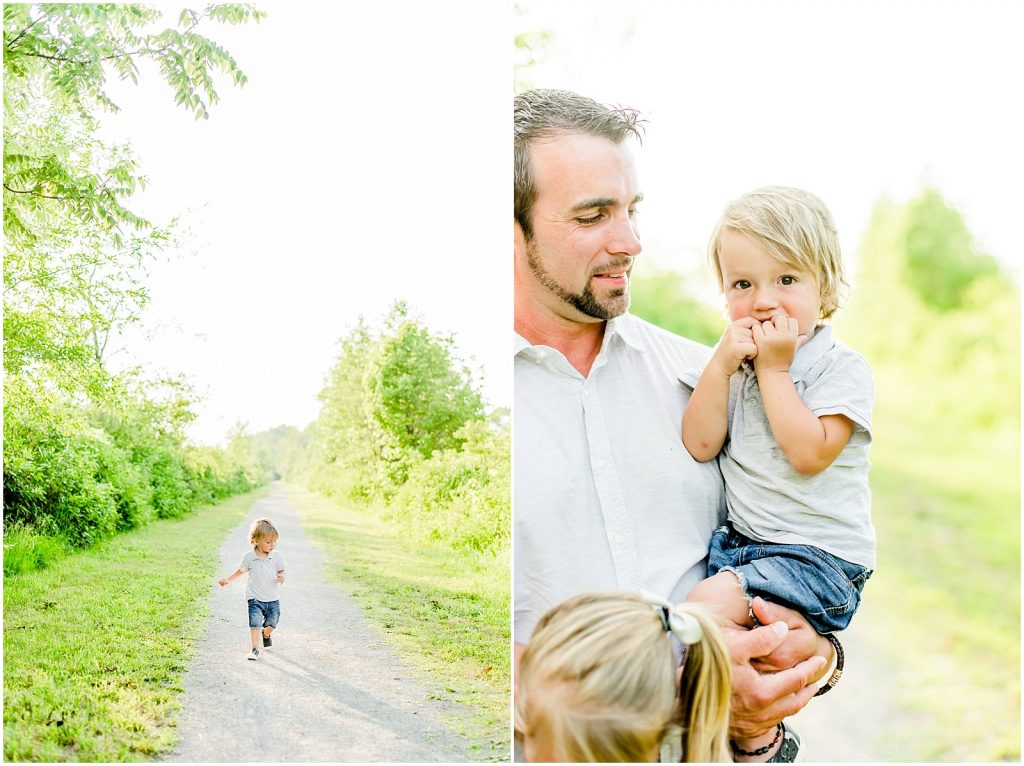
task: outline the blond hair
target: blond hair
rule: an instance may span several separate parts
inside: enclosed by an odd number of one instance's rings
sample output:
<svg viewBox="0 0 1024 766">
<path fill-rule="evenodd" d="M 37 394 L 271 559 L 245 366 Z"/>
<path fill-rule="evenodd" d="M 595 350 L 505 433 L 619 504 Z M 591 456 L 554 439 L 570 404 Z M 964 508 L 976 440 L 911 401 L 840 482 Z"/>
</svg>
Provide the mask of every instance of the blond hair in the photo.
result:
<svg viewBox="0 0 1024 766">
<path fill-rule="evenodd" d="M 821 300 L 821 320 L 829 318 L 839 307 L 841 296 L 848 286 L 845 280 L 837 228 L 828 209 L 818 197 L 803 189 L 780 186 L 770 186 L 757 189 L 729 203 L 726 207 L 712 234 L 708 249 L 709 260 L 722 288 L 723 276 L 718 256 L 722 231 L 728 229 L 750 236 L 760 243 L 770 255 L 789 266 L 814 273 L 818 278 Z"/>
<path fill-rule="evenodd" d="M 682 728 L 682 751 L 687 762 L 731 762 L 728 733 L 731 685 L 731 663 L 721 634 L 711 613 L 699 605 L 685 604 L 673 608 L 698 620 L 704 638 L 686 647 L 681 685 L 677 689 L 675 655 L 659 609 L 638 595 L 622 592 L 598 592 L 578 595 L 551 609 L 539 622 L 520 660 L 515 709 L 516 729 L 526 737 L 542 743 L 555 760 L 583 762 L 631 762 L 656 760 L 659 746 L 673 724 Z"/>
<path fill-rule="evenodd" d="M 270 538 L 275 539 L 279 537 L 278 531 L 274 524 L 267 518 L 260 518 L 253 522 L 249 531 L 249 539 L 251 544 L 255 545 L 261 540 Z"/>
</svg>

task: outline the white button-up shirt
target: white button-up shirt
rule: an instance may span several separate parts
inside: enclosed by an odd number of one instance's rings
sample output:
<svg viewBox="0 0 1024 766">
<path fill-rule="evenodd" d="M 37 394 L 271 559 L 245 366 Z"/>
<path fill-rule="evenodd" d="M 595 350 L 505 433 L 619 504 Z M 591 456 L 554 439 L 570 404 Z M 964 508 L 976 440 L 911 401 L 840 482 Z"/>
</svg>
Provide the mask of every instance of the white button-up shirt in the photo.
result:
<svg viewBox="0 0 1024 766">
<path fill-rule="evenodd" d="M 698 463 L 687 453 L 680 436 L 681 417 L 689 392 L 677 381 L 686 369 L 703 366 L 711 350 L 627 314 L 608 322 L 601 348 L 586 379 L 572 367 L 562 353 L 547 346 L 533 346 L 521 336 L 515 335 L 515 395 L 513 415 L 514 639 L 525 644 L 542 614 L 565 598 L 584 591 L 606 589 L 647 590 L 679 603 L 704 575 L 708 538 L 724 518 L 723 482 L 716 462 Z"/>
</svg>

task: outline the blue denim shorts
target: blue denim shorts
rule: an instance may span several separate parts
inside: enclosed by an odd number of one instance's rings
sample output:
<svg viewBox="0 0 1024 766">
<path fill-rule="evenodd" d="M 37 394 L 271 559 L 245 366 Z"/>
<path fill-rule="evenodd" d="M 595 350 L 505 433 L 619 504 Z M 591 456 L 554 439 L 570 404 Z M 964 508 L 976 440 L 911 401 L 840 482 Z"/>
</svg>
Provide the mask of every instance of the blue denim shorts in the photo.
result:
<svg viewBox="0 0 1024 766">
<path fill-rule="evenodd" d="M 267 627 L 276 628 L 280 617 L 280 604 L 279 600 L 264 602 L 253 599 L 247 599 L 248 606 L 249 624 L 249 628 L 258 628 Z"/>
<path fill-rule="evenodd" d="M 709 545 L 708 577 L 724 570 L 736 573 L 748 597 L 758 596 L 793 608 L 801 612 L 820 635 L 846 629 L 860 603 L 862 589 L 873 571 L 839 558 L 813 546 L 767 543 L 753 540 L 736 531 L 730 524 L 715 530 Z"/>
</svg>

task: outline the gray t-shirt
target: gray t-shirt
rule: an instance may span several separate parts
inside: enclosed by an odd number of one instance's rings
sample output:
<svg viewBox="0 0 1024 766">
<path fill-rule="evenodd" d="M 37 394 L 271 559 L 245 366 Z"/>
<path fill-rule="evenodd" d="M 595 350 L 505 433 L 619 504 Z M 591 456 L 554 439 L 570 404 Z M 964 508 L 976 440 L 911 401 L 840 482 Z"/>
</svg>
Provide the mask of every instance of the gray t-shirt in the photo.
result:
<svg viewBox="0 0 1024 766">
<path fill-rule="evenodd" d="M 242 571 L 247 573 L 246 598 L 266 602 L 279 600 L 278 585 L 276 579 L 277 573 L 285 569 L 284 559 L 278 551 L 271 551 L 265 558 L 261 558 L 256 555 L 255 549 L 250 549 L 242 558 L 238 568 Z"/>
<path fill-rule="evenodd" d="M 874 390 L 870 369 L 862 356 L 832 339 L 830 326 L 824 325 L 797 351 L 789 372 L 804 403 L 817 416 L 842 414 L 854 422 L 854 430 L 847 445 L 828 468 L 813 476 L 802 475 L 793 468 L 773 436 L 752 364 L 747 361 L 731 379 L 728 411 L 729 435 L 718 457 L 725 484 L 729 520 L 742 535 L 772 543 L 812 545 L 850 562 L 875 569 L 875 534 L 870 517 L 871 497 L 868 482 L 868 451 L 871 440 L 871 418 Z M 696 375 L 690 374 L 681 379 L 689 385 L 696 385 Z"/>
</svg>

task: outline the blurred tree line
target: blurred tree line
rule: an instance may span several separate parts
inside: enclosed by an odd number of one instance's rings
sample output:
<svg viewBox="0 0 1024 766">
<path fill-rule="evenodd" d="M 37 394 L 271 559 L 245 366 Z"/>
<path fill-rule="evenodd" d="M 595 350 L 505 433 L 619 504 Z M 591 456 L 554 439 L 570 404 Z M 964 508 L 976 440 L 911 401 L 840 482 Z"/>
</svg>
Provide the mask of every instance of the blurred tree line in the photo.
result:
<svg viewBox="0 0 1024 766">
<path fill-rule="evenodd" d="M 421 539 L 440 540 L 454 547 L 497 553 L 506 548 L 510 529 L 510 446 L 507 410 L 487 414 L 471 370 L 457 361 L 452 338 L 434 334 L 399 301 L 384 318 L 381 330 L 372 330 L 363 319 L 340 340 L 340 352 L 319 396 L 322 406 L 318 419 L 302 432 L 287 425 L 257 435 L 258 450 L 268 457 L 278 475 L 363 509 L 372 510 Z"/>
<path fill-rule="evenodd" d="M 893 727 L 882 743 L 894 760 L 1019 760 L 1020 522 L 1020 296 L 1016 277 L 978 247 L 962 215 L 934 189 L 927 188 L 907 203 L 878 200 L 854 258 L 851 294 L 834 318 L 836 337 L 866 357 L 875 379 L 871 481 L 879 567 L 866 589 L 867 609 L 859 632 L 891 665 L 891 700 L 921 724 Z M 705 306 L 686 289 L 694 280 L 677 273 L 646 273 L 640 263 L 633 284 L 633 312 L 676 332 L 712 345 L 726 324 L 724 309 Z M 955 681 L 943 668 L 956 667 Z"/>
<path fill-rule="evenodd" d="M 4 566 L 6 575 L 41 565 L 70 546 L 84 546 L 158 518 L 178 517 L 198 506 L 253 487 L 264 479 L 243 434 L 236 434 L 227 450 L 189 446 L 183 429 L 194 417 L 194 393 L 180 376 L 154 377 L 139 369 L 114 374 L 107 366 L 109 340 L 139 317 L 147 302 L 146 265 L 173 244 L 173 228 L 156 226 L 128 208 L 130 197 L 146 183 L 129 147 L 106 144 L 98 135 L 100 113 L 118 109 L 103 90 L 108 74 L 137 81 L 139 61 L 154 61 L 179 102 L 202 119 L 217 98 L 211 73 L 217 70 L 240 86 L 246 78 L 228 53 L 197 31 L 207 21 L 237 24 L 263 15 L 245 5 L 211 5 L 201 11 L 181 10 L 176 27 L 149 33 L 161 12 L 141 5 L 4 4 L 4 10 L 4 452 Z"/>
<path fill-rule="evenodd" d="M 940 417 L 944 424 L 974 428 L 1019 428 L 1020 347 L 1019 292 L 1014 279 L 994 258 L 979 251 L 962 215 L 930 187 L 905 204 L 879 199 L 857 253 L 850 297 L 835 317 L 837 337 L 866 357 L 877 375 L 897 381 L 906 394 L 907 414 L 925 421 Z M 648 271 L 641 263 L 632 282 L 632 312 L 677 333 L 713 346 L 727 323 L 724 308 L 710 306 L 693 295 L 683 274 L 665 270 Z M 879 395 L 883 397 L 898 395 L 887 386 Z"/>
</svg>

